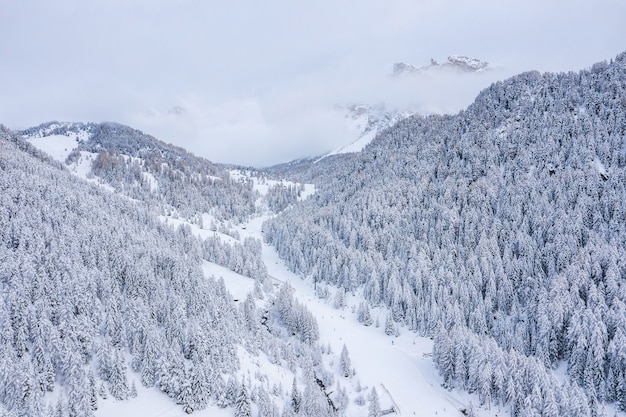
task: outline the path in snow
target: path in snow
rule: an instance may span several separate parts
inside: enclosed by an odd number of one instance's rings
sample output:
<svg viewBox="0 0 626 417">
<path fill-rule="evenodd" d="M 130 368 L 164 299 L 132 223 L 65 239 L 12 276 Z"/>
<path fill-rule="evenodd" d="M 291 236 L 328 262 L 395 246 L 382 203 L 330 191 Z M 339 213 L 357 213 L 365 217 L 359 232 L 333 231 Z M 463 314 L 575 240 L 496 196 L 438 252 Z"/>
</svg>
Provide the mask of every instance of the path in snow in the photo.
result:
<svg viewBox="0 0 626 417">
<path fill-rule="evenodd" d="M 338 354 L 345 343 L 358 379 L 363 387 L 376 386 L 383 409 L 392 407 L 392 399 L 384 392 L 386 387 L 404 416 L 462 416 L 459 410 L 469 404 L 469 397 L 465 393 L 447 391 L 440 386 L 441 380 L 430 357 L 425 355 L 432 353 L 432 342 L 429 338 L 418 337 L 415 333 L 404 330 L 400 337 L 390 337 L 384 334 L 383 328 L 366 327 L 359 323 L 349 308 L 339 310 L 316 297 L 310 283 L 289 271 L 272 246 L 263 243 L 263 258 L 269 274 L 276 279 L 288 282 L 295 290 L 295 297 L 307 305 L 318 321 L 321 343 L 330 344 L 334 352 Z M 240 233 L 260 238 L 263 216 L 251 220 Z M 491 415 L 493 411 L 483 415 Z"/>
</svg>

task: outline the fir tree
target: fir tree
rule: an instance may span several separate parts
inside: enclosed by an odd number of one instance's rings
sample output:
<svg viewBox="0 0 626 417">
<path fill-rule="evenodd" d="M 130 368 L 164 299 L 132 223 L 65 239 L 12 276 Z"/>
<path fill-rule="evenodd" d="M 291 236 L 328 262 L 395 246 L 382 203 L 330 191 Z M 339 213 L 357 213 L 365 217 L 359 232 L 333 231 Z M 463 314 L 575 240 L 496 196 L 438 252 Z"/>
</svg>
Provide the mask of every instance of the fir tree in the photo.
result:
<svg viewBox="0 0 626 417">
<path fill-rule="evenodd" d="M 242 385 L 235 404 L 235 417 L 251 417 L 252 413 L 250 399 L 245 383 Z"/>
<path fill-rule="evenodd" d="M 381 415 L 381 411 L 380 406 L 378 395 L 375 387 L 372 387 L 369 398 L 368 415 L 368 417 L 378 417 Z"/>
</svg>

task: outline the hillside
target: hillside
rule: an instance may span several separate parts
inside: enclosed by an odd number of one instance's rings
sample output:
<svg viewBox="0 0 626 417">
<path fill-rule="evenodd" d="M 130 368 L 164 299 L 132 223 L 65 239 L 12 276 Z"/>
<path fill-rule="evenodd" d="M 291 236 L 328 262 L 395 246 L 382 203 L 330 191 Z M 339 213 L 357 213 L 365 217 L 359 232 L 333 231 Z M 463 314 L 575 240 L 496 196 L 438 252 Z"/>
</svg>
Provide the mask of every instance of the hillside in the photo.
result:
<svg viewBox="0 0 626 417">
<path fill-rule="evenodd" d="M 296 407 L 313 416 L 344 410 L 354 393 L 339 388 L 340 352 L 334 353 L 321 344 L 316 319 L 294 296 L 289 286 L 276 285 L 268 278 L 261 256 L 261 242 L 252 236 L 232 237 L 215 230 L 196 238 L 197 226 L 179 219 L 177 229 L 157 217 L 149 202 L 133 199 L 97 184 L 90 184 L 4 127 L 0 127 L 0 293 L 4 302 L 0 304 L 0 412 L 7 416 L 89 416 L 99 412 L 131 415 L 115 405 L 129 403 L 139 394 L 147 408 L 158 392 L 169 396 L 178 414 L 207 411 L 205 415 L 249 415 L 253 412 L 268 416 L 289 415 Z M 134 177 L 123 177 L 131 184 Z"/>
<path fill-rule="evenodd" d="M 160 212 L 176 213 L 200 223 L 201 213 L 208 213 L 219 220 L 230 220 L 236 223 L 246 220 L 254 211 L 254 203 L 257 196 L 252 192 L 251 184 L 233 180 L 228 171 L 205 159 L 196 156 L 181 148 L 170 145 L 130 127 L 114 123 L 69 123 L 49 122 L 18 133 L 36 146 L 52 155 L 60 162 L 66 164 L 71 171 L 84 178 L 109 187 L 116 192 L 131 198 L 149 203 Z"/>
<path fill-rule="evenodd" d="M 345 158 L 330 171 L 319 172 L 315 181 L 319 189 L 312 198 L 264 224 L 265 237 L 295 272 L 363 296 L 370 306 L 386 306 L 391 312 L 390 333 L 400 328 L 435 337 L 434 358 L 447 387 L 475 392 L 486 409 L 498 404 L 508 407 L 512 415 L 596 415 L 604 409 L 600 402 L 616 403 L 626 410 L 626 263 L 626 188 L 626 53 L 612 61 L 596 64 L 589 70 L 564 74 L 524 73 L 485 89 L 468 109 L 455 116 L 410 117 L 388 129 L 357 155 Z M 552 371 L 567 367 L 566 383 Z"/>
</svg>

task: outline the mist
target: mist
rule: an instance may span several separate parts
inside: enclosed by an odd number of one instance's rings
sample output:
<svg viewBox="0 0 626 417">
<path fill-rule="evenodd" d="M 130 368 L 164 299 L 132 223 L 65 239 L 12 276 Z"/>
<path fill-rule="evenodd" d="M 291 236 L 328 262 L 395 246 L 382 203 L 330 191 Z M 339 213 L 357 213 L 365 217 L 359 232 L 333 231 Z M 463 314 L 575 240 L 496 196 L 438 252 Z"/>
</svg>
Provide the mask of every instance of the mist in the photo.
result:
<svg viewBox="0 0 626 417">
<path fill-rule="evenodd" d="M 619 54 L 626 38 L 626 4 L 617 0 L 500 2 L 424 1 L 392 0 L 384 3 L 371 0 L 304 4 L 278 0 L 258 2 L 136 0 L 99 2 L 62 0 L 49 4 L 30 0 L 3 5 L 0 15 L 0 91 L 0 122 L 16 130 L 48 121 L 114 121 L 126 124 L 217 162 L 266 166 L 302 157 L 320 155 L 356 140 L 336 105 L 384 103 L 387 108 L 422 113 L 455 113 L 469 105 L 480 91 L 493 82 L 526 70 L 553 71 L 578 70 Z M 494 69 L 480 73 L 435 72 L 399 77 L 391 76 L 393 63 L 403 62 L 417 66 L 427 65 L 432 57 L 442 63 L 451 54 L 461 54 L 487 61 Z"/>
</svg>

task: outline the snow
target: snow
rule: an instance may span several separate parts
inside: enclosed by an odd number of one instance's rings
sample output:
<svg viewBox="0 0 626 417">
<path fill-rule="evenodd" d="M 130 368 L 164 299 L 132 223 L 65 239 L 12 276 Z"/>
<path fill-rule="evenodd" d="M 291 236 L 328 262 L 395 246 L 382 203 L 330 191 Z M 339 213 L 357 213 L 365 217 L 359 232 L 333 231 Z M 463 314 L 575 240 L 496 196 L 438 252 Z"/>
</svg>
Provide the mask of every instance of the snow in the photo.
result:
<svg viewBox="0 0 626 417">
<path fill-rule="evenodd" d="M 382 409 L 389 409 L 393 401 L 404 415 L 461 416 L 460 409 L 469 407 L 470 401 L 478 405 L 478 399 L 466 393 L 457 390 L 449 391 L 440 386 L 442 381 L 430 356 L 433 342 L 403 328 L 400 337 L 390 337 L 384 334 L 384 313 L 377 308 L 372 311 L 373 320 L 379 319 L 380 327 L 371 326 L 367 327 L 358 322 L 350 307 L 338 310 L 316 296 L 310 280 L 305 280 L 289 271 L 272 246 L 263 243 L 263 258 L 269 275 L 279 281 L 287 282 L 296 290 L 294 295 L 299 301 L 304 303 L 317 319 L 320 333 L 320 343 L 324 345 L 330 343 L 332 350 L 338 354 L 345 343 L 357 375 L 351 380 L 342 381 L 342 385 L 347 388 L 351 397 L 355 397 L 355 385 L 357 381 L 365 388 L 363 394 L 366 398 L 372 386 L 377 388 Z M 260 238 L 262 223 L 266 217 L 258 217 L 251 220 L 240 233 Z M 350 416 L 366 415 L 366 408 L 358 407 L 351 403 L 346 414 Z M 502 411 L 495 407 L 491 410 L 481 410 L 480 416 L 503 415 Z M 355 304 L 356 298 L 348 295 L 348 303 Z"/>
<path fill-rule="evenodd" d="M 368 106 L 355 106 L 350 115 L 345 118 L 350 129 L 358 133 L 359 135 L 357 139 L 348 145 L 331 152 L 327 156 L 339 154 L 360 152 L 368 144 L 374 139 L 379 129 L 375 128 L 371 130 L 370 121 L 370 112 L 375 111 L 375 109 L 373 109 Z M 382 112 L 384 108 L 378 111 Z"/>
<path fill-rule="evenodd" d="M 146 172 L 144 170 L 143 175 L 144 179 L 145 179 L 149 186 L 151 192 L 156 192 L 158 189 L 158 183 L 156 179 L 152 173 Z"/>
<path fill-rule="evenodd" d="M 349 131 L 352 131 L 355 139 L 349 144 L 320 157 L 317 162 L 329 156 L 334 155 L 361 152 L 380 132 L 406 117 L 410 116 L 413 112 L 408 110 L 402 111 L 387 108 L 385 104 L 382 103 L 377 105 L 351 105 L 346 107 L 342 106 L 337 106 L 338 110 L 346 111 L 345 120 Z"/>
<path fill-rule="evenodd" d="M 79 157 L 70 167 L 70 171 L 76 175 L 86 180 L 91 181 L 95 181 L 91 175 L 91 166 L 93 161 L 98 155 L 95 153 L 85 151 L 81 151 Z"/>
<path fill-rule="evenodd" d="M 72 150 L 76 148 L 78 144 L 77 141 L 77 136 L 53 135 L 39 138 L 27 138 L 30 143 L 56 160 L 63 163 Z"/>
<path fill-rule="evenodd" d="M 603 179 L 608 179 L 609 175 L 606 169 L 606 168 L 598 158 L 594 158 L 592 162 L 592 165 L 597 171 Z"/>
<path fill-rule="evenodd" d="M 135 379 L 135 385 L 137 389 L 138 397 L 122 401 L 115 400 L 110 396 L 105 400 L 99 398 L 98 405 L 98 410 L 94 411 L 95 416 L 112 416 L 123 417 L 142 416 L 165 417 L 186 417 L 188 416 L 180 405 L 156 388 L 145 388 L 140 382 L 140 377 L 137 375 Z M 216 406 L 210 406 L 203 410 L 195 411 L 192 415 L 200 417 L 232 417 L 233 413 L 232 409 L 222 409 Z"/>
<path fill-rule="evenodd" d="M 316 192 L 316 189 L 314 184 L 304 184 L 304 190 L 299 197 L 299 201 L 301 201 L 305 200 L 311 196 Z"/>
<path fill-rule="evenodd" d="M 54 135 L 39 137 L 25 137 L 35 147 L 51 156 L 54 159 L 64 164 L 69 155 L 78 145 L 78 140 L 87 140 L 90 134 L 84 130 L 72 136 L 60 135 Z M 91 165 L 97 154 L 92 152 L 80 151 L 80 157 L 67 167 L 75 175 L 87 181 L 100 186 L 110 192 L 114 192 L 114 188 L 107 184 L 101 182 L 91 174 Z M 51 127 L 58 127 L 56 124 Z"/>
<path fill-rule="evenodd" d="M 254 287 L 254 280 L 250 278 L 234 272 L 229 269 L 212 262 L 204 261 L 202 267 L 204 275 L 208 277 L 212 276 L 216 278 L 216 279 L 223 278 L 227 290 L 228 290 L 235 300 L 240 301 L 244 300 Z"/>
<path fill-rule="evenodd" d="M 206 239 L 212 237 L 219 237 L 224 242 L 231 244 L 239 242 L 237 239 L 220 232 L 206 229 L 182 219 L 171 216 L 160 215 L 158 218 L 166 224 L 171 225 L 176 228 L 182 225 L 190 227 L 191 231 L 194 236 L 202 239 Z M 210 224 L 211 215 L 205 213 L 203 216 L 203 222 L 205 225 Z M 208 223 L 205 219 L 209 219 Z"/>
<path fill-rule="evenodd" d="M 230 174 L 233 179 L 241 181 L 245 179 L 251 179 L 253 182 L 253 189 L 263 196 L 267 195 L 269 189 L 278 184 L 285 186 L 298 186 L 302 184 L 285 180 L 275 180 L 254 176 L 251 171 L 244 171 L 235 169 L 230 171 Z M 304 184 L 305 189 L 300 198 L 302 200 L 307 198 L 315 192 L 315 188 L 314 184 Z"/>
<path fill-rule="evenodd" d="M 375 130 L 371 130 L 364 134 L 358 139 L 350 144 L 344 147 L 334 151 L 330 152 L 327 156 L 339 154 L 352 153 L 356 153 L 361 151 L 376 137 L 377 131 Z"/>
</svg>

